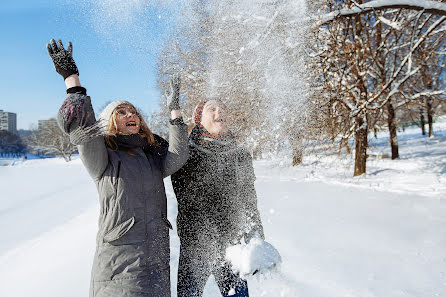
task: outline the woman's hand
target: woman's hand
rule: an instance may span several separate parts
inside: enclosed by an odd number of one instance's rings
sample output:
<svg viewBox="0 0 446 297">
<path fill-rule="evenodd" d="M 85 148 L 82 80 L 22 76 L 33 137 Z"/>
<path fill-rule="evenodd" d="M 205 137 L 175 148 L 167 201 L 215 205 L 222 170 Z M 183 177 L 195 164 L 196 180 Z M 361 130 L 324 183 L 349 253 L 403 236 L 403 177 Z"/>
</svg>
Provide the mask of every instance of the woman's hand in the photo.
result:
<svg viewBox="0 0 446 297">
<path fill-rule="evenodd" d="M 180 111 L 179 98 L 180 91 L 181 81 L 179 74 L 174 74 L 171 78 L 169 86 L 169 92 L 166 90 L 164 94 L 167 100 L 168 107 L 171 112 L 171 116 L 173 120 L 174 119 L 180 117 L 181 115 Z"/>
<path fill-rule="evenodd" d="M 61 41 L 61 40 L 56 41 L 52 38 L 48 44 L 47 42 L 47 49 L 50 56 L 54 64 L 57 73 L 58 73 L 65 79 L 74 74 L 79 75 L 78 69 L 72 56 L 72 43 L 68 41 L 68 48 L 69 49 L 65 50 Z"/>
</svg>

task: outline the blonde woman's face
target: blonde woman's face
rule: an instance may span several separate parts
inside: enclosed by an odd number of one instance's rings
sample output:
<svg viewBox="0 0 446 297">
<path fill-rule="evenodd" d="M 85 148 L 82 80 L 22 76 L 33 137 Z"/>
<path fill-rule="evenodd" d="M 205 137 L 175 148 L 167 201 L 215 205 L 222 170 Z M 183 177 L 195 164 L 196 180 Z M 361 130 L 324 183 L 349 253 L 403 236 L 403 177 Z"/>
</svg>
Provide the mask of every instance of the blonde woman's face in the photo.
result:
<svg viewBox="0 0 446 297">
<path fill-rule="evenodd" d="M 136 109 L 132 105 L 124 104 L 117 107 L 115 112 L 116 116 L 116 120 L 117 130 L 119 134 L 128 135 L 133 134 L 137 134 L 140 130 L 140 126 L 141 122 L 138 114 Z"/>
</svg>

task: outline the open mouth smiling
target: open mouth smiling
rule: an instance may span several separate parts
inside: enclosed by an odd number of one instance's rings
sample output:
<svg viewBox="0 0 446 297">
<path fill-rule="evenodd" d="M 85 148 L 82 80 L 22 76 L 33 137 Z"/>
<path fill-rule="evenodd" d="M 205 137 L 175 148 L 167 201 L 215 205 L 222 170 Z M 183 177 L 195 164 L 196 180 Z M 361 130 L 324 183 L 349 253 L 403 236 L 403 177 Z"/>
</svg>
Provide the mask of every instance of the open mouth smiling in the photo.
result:
<svg viewBox="0 0 446 297">
<path fill-rule="evenodd" d="M 136 122 L 132 121 L 130 122 L 129 122 L 125 125 L 128 126 L 136 126 Z"/>
</svg>

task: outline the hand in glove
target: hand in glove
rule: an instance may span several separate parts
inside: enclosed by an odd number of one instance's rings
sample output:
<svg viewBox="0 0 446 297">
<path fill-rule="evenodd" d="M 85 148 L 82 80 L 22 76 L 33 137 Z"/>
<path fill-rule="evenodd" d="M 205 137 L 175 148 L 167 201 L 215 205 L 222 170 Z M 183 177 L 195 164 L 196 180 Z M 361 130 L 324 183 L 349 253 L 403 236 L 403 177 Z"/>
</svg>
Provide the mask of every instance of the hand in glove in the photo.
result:
<svg viewBox="0 0 446 297">
<path fill-rule="evenodd" d="M 79 75 L 78 69 L 72 56 L 72 43 L 68 41 L 68 48 L 69 49 L 65 50 L 60 39 L 56 42 L 53 38 L 47 45 L 48 52 L 54 64 L 56 70 L 62 77 L 63 75 L 64 80 L 71 75 L 75 74 Z"/>
<path fill-rule="evenodd" d="M 171 78 L 169 86 L 170 89 L 169 92 L 165 91 L 164 94 L 167 100 L 168 107 L 170 111 L 175 110 L 180 110 L 179 100 L 180 88 L 181 82 L 179 74 L 174 74 Z"/>
</svg>

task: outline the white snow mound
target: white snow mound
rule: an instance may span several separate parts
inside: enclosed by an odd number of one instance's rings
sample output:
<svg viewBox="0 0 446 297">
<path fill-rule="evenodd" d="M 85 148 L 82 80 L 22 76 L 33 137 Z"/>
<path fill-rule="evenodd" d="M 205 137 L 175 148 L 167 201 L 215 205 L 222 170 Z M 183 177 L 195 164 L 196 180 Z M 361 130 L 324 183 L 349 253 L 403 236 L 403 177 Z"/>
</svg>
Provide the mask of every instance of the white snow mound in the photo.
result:
<svg viewBox="0 0 446 297">
<path fill-rule="evenodd" d="M 249 275 L 266 272 L 278 266 L 281 262 L 281 257 L 278 251 L 269 243 L 259 238 L 252 238 L 248 244 L 244 243 L 227 247 L 225 258 L 231 265 L 233 271 L 240 274 L 241 277 L 245 277 Z"/>
</svg>

